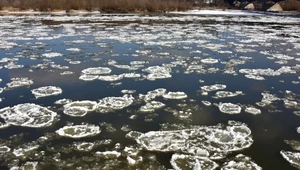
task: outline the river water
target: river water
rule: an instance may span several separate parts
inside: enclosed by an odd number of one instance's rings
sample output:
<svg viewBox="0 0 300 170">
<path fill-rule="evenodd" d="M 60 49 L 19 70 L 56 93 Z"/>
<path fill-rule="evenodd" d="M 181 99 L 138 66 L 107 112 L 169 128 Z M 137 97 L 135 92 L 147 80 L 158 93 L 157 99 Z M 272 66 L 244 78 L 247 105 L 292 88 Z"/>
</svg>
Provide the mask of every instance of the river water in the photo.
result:
<svg viewBox="0 0 300 170">
<path fill-rule="evenodd" d="M 240 16 L 153 15 L 94 15 L 61 16 L 40 15 L 0 16 L 0 101 L 0 154 L 2 169 L 18 168 L 23 169 L 188 169 L 219 169 L 223 168 L 281 170 L 293 169 L 300 165 L 299 146 L 300 135 L 296 132 L 300 124 L 300 87 L 300 18 L 289 16 L 257 15 Z M 291 152 L 288 160 L 295 161 L 293 165 L 283 157 Z"/>
</svg>

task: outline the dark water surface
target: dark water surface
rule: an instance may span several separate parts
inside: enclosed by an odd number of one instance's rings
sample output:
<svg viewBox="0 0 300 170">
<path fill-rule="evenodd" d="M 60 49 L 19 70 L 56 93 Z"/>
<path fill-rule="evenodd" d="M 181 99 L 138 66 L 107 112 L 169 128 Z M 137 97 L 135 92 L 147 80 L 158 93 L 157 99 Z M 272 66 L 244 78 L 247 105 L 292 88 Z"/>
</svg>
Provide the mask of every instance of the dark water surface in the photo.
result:
<svg viewBox="0 0 300 170">
<path fill-rule="evenodd" d="M 153 16 L 94 15 L 90 16 L 1 16 L 0 25 L 0 87 L 5 89 L 0 95 L 0 108 L 11 107 L 24 103 L 33 103 L 50 109 L 58 114 L 51 126 L 39 128 L 24 127 L 20 125 L 0 129 L 0 146 L 8 146 L 12 151 L 0 154 L 2 170 L 17 166 L 26 168 L 26 162 L 38 162 L 37 169 L 75 169 L 79 167 L 83 169 L 155 169 L 172 168 L 170 161 L 172 154 L 177 152 L 154 152 L 140 146 L 136 141 L 124 136 L 130 131 L 146 132 L 162 130 L 161 124 L 180 125 L 187 128 L 191 125 L 212 126 L 220 123 L 225 124 L 230 120 L 244 123 L 249 127 L 254 142 L 249 148 L 229 153 L 224 159 L 214 160 L 222 167 L 223 163 L 231 160 L 238 154 L 243 154 L 265 170 L 285 170 L 294 169 L 292 165 L 281 156 L 280 151 L 294 151 L 284 140 L 300 140 L 296 128 L 300 126 L 300 118 L 297 114 L 300 107 L 300 45 L 300 18 L 277 16 L 186 16 Z M 135 90 L 133 103 L 124 109 L 101 113 L 93 110 L 83 117 L 72 117 L 65 114 L 63 105 L 53 104 L 57 100 L 65 98 L 74 101 L 88 100 L 97 102 L 106 97 L 122 97 L 124 89 Z M 170 92 L 184 92 L 188 97 L 180 100 L 158 97 L 153 100 L 163 102 L 166 106 L 149 113 L 140 113 L 139 108 L 147 103 L 139 95 L 159 88 L 163 88 Z M 95 136 L 77 139 L 61 137 L 54 132 L 67 125 L 91 124 L 97 126 L 104 122 L 111 125 L 116 131 L 107 131 L 104 124 L 100 125 L 101 133 Z M 112 82 L 99 80 L 85 81 L 79 79 L 83 70 L 92 67 L 108 67 L 113 71 L 108 75 L 120 75 L 124 73 L 141 73 L 141 78 L 125 78 Z M 243 91 L 243 95 L 217 99 L 212 97 L 220 90 L 209 92 L 207 96 L 202 94 L 201 86 L 223 84 L 227 87 L 222 91 Z M 170 69 L 171 78 L 150 80 L 145 69 L 152 66 L 159 66 Z M 45 86 L 56 86 L 62 88 L 62 93 L 54 96 L 35 98 L 31 90 Z M 269 68 L 280 75 L 271 76 L 263 73 L 253 74 L 263 76 L 264 80 L 247 79 L 240 69 L 266 69 Z M 130 166 L 123 149 L 130 146 L 140 148 L 139 154 L 143 157 L 143 162 Z M 112 139 L 109 144 L 95 146 L 91 151 L 83 152 L 75 149 L 74 142 L 93 142 L 107 139 Z M 243 110 L 238 114 L 223 113 L 218 109 L 219 102 L 238 104 Z M 13 88 L 8 88 L 7 84 L 17 77 L 27 77 L 33 81 L 32 85 Z M 123 154 L 118 158 L 102 158 L 94 155 L 96 151 L 117 151 Z M 280 99 L 263 106 L 256 105 L 263 99 L 262 93 L 274 94 Z M 26 152 L 24 156 L 16 156 L 13 150 L 39 144 L 38 149 Z M 167 110 L 188 110 L 192 115 L 180 118 Z M 245 108 L 250 105 L 261 110 L 261 114 L 255 115 L 245 112 Z M 133 71 L 131 61 L 146 61 Z M 216 59 L 216 63 L 208 64 L 200 60 L 209 58 Z M 192 71 L 187 68 L 192 65 L 199 65 L 203 68 Z M 285 103 L 286 99 L 297 103 L 289 108 Z M 44 54 L 55 52 L 61 54 L 54 57 L 48 57 Z M 46 143 L 38 140 L 41 136 L 48 136 Z M 275 71 L 283 67 L 289 68 L 287 72 Z M 10 64 L 21 65 L 21 68 L 9 68 Z M 208 101 L 213 104 L 207 107 L 200 101 Z M 0 113 L 0 121 L 10 123 Z M 71 75 L 60 75 L 65 71 L 72 71 Z M 53 64 L 69 67 L 62 68 L 53 67 Z M 80 64 L 70 64 L 70 61 L 80 61 Z M 117 65 L 128 65 L 127 69 L 121 68 Z M 75 51 L 66 50 L 75 47 Z M 124 130 L 124 124 L 130 129 Z M 178 106 L 185 103 L 184 107 Z M 133 114 L 136 118 L 132 119 Z"/>
</svg>

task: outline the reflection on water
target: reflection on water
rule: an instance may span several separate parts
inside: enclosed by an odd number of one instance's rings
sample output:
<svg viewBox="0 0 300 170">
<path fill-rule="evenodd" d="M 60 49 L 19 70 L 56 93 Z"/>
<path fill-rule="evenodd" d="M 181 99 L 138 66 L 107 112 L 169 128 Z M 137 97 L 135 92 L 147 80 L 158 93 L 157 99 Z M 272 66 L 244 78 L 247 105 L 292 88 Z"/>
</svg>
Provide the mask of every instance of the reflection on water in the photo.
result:
<svg viewBox="0 0 300 170">
<path fill-rule="evenodd" d="M 297 152 L 297 141 L 291 148 L 284 140 L 300 140 L 296 129 L 299 125 L 300 63 L 299 18 L 272 16 L 248 16 L 244 17 L 157 15 L 150 16 L 126 15 L 52 16 L 38 16 L 1 16 L 0 32 L 0 109 L 0 156 L 3 169 L 15 167 L 33 169 L 76 169 L 195 169 L 234 168 L 238 165 L 247 169 L 291 169 L 300 165 L 297 154 L 285 151 Z"/>
</svg>

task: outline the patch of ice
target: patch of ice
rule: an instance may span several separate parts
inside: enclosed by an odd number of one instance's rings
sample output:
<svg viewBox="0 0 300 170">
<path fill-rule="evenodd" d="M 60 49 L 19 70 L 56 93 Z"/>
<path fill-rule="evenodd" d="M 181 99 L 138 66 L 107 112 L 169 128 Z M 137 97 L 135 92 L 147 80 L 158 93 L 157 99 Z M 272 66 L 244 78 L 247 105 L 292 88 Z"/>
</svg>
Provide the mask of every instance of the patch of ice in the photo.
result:
<svg viewBox="0 0 300 170">
<path fill-rule="evenodd" d="M 25 157 L 31 152 L 39 148 L 39 145 L 35 145 L 31 144 L 30 145 L 19 148 L 13 150 L 13 154 L 17 157 Z"/>
<path fill-rule="evenodd" d="M 150 80 L 163 79 L 172 77 L 173 76 L 169 73 L 171 73 L 171 69 L 167 67 L 159 66 L 151 66 L 145 69 L 143 69 L 144 72 L 148 72 L 149 74 L 147 75 L 147 79 Z"/>
<path fill-rule="evenodd" d="M 247 74 L 244 76 L 249 79 L 258 80 L 265 80 L 265 78 L 261 76 L 257 75 Z"/>
<path fill-rule="evenodd" d="M 43 86 L 45 87 L 41 87 L 31 90 L 32 94 L 34 94 L 36 98 L 51 96 L 58 95 L 62 93 L 62 89 L 60 87 L 52 86 Z"/>
<path fill-rule="evenodd" d="M 213 64 L 218 63 L 218 60 L 216 59 L 211 58 L 207 58 L 205 59 L 201 59 L 201 62 L 205 64 Z"/>
<path fill-rule="evenodd" d="M 222 90 L 226 88 L 226 85 L 220 84 L 216 84 L 214 85 L 206 86 L 202 86 L 201 89 L 202 90 L 206 92 L 217 91 L 218 90 Z"/>
<path fill-rule="evenodd" d="M 59 74 L 62 75 L 70 75 L 75 73 L 71 71 L 65 71 Z"/>
<path fill-rule="evenodd" d="M 69 48 L 65 50 L 75 52 L 80 52 L 82 50 L 78 48 Z"/>
<path fill-rule="evenodd" d="M 227 91 L 219 91 L 217 92 L 216 93 L 214 97 L 213 95 L 213 98 L 220 99 L 221 98 L 234 97 L 240 95 L 244 94 L 243 93 L 242 91 L 237 91 L 233 92 Z"/>
<path fill-rule="evenodd" d="M 0 153 L 4 153 L 12 151 L 11 150 L 9 147 L 5 146 L 0 146 Z"/>
<path fill-rule="evenodd" d="M 137 136 L 136 141 L 147 150 L 151 151 L 168 152 L 178 152 L 190 154 L 197 156 L 208 157 L 212 159 L 221 159 L 231 152 L 241 150 L 250 147 L 253 142 L 251 135 L 251 131 L 246 125 L 237 123 L 237 124 L 228 125 L 226 126 L 222 125 L 212 126 L 196 126 L 189 129 L 178 130 L 168 131 L 151 131 Z"/>
<path fill-rule="evenodd" d="M 280 153 L 283 157 L 286 160 L 293 166 L 298 169 L 300 169 L 300 153 L 298 152 L 284 151 L 280 151 Z"/>
<path fill-rule="evenodd" d="M 20 170 L 37 170 L 37 168 L 38 162 L 28 162 L 24 163 L 20 168 L 17 169 Z"/>
<path fill-rule="evenodd" d="M 82 117 L 86 115 L 87 113 L 95 110 L 97 106 L 97 102 L 86 100 L 82 100 L 84 101 L 76 101 L 68 103 L 64 105 L 64 110 L 63 112 L 67 115 L 75 117 Z"/>
<path fill-rule="evenodd" d="M 163 98 L 168 99 L 184 99 L 188 97 L 184 92 L 168 92 L 167 94 L 163 94 Z"/>
<path fill-rule="evenodd" d="M 254 107 L 246 107 L 245 112 L 249 113 L 254 115 L 261 114 L 261 110 Z"/>
<path fill-rule="evenodd" d="M 82 62 L 80 61 L 69 61 L 69 64 L 74 64 L 72 65 L 80 64 Z"/>
<path fill-rule="evenodd" d="M 143 99 L 143 100 L 147 102 L 148 101 L 155 99 L 157 97 L 163 96 L 165 94 L 166 90 L 167 89 L 161 88 L 160 88 L 147 92 L 147 94 L 145 95 L 140 95 L 139 97 Z"/>
<path fill-rule="evenodd" d="M 143 162 L 143 157 L 139 156 L 135 158 L 136 157 L 127 156 L 127 158 L 126 158 L 128 162 L 129 165 L 132 166 L 136 165 Z"/>
<path fill-rule="evenodd" d="M 10 88 L 15 88 L 25 86 L 29 86 L 33 84 L 33 81 L 26 77 L 20 77 L 18 78 L 11 78 L 11 82 L 9 83 L 7 83 L 7 87 Z"/>
<path fill-rule="evenodd" d="M 165 104 L 161 102 L 157 101 L 151 101 L 147 103 L 145 104 L 147 105 L 141 106 L 139 110 L 142 112 L 153 112 L 157 109 L 159 109 L 165 106 Z"/>
<path fill-rule="evenodd" d="M 41 56 L 43 56 L 47 58 L 51 58 L 64 56 L 63 55 L 63 54 L 55 52 L 50 52 L 52 53 L 46 53 Z"/>
<path fill-rule="evenodd" d="M 97 79 L 100 77 L 98 75 L 84 74 L 83 74 L 78 78 L 84 81 L 92 81 Z"/>
<path fill-rule="evenodd" d="M 97 109 L 96 110 L 101 113 L 105 113 L 110 112 L 116 110 L 120 110 L 131 105 L 133 103 L 134 99 L 131 95 L 125 95 L 122 97 L 108 97 L 101 99 L 97 105 Z"/>
<path fill-rule="evenodd" d="M 23 65 L 18 65 L 13 62 L 9 62 L 11 63 L 6 64 L 4 67 L 8 69 L 15 69 L 22 68 L 25 66 Z"/>
<path fill-rule="evenodd" d="M 101 131 L 99 127 L 99 126 L 84 124 L 86 125 L 79 125 L 69 126 L 65 126 L 56 131 L 57 134 L 64 137 L 73 138 L 81 138 L 94 136 L 98 135 Z"/>
<path fill-rule="evenodd" d="M 102 152 L 99 151 L 95 152 L 95 156 L 107 158 L 117 158 L 121 156 L 121 153 L 116 151 L 106 151 Z"/>
<path fill-rule="evenodd" d="M 136 92 L 136 90 L 127 90 L 123 89 L 125 90 L 121 90 L 121 93 L 126 94 L 132 94 Z"/>
<path fill-rule="evenodd" d="M 207 101 L 200 101 L 206 106 L 211 106 L 212 105 L 211 102 Z"/>
<path fill-rule="evenodd" d="M 8 124 L 16 126 L 22 126 L 36 128 L 46 127 L 52 125 L 57 115 L 57 113 L 50 110 L 44 107 L 34 104 L 28 103 L 24 103 L 26 104 L 20 104 L 13 107 L 7 107 L 0 110 L 0 117 Z"/>
<path fill-rule="evenodd" d="M 239 105 L 230 103 L 220 103 L 218 107 L 219 107 L 219 109 L 222 113 L 233 114 L 239 114 L 241 111 L 241 107 Z"/>
<path fill-rule="evenodd" d="M 200 170 L 213 170 L 217 168 L 218 166 L 218 164 L 208 158 L 204 157 L 195 156 L 179 154 L 173 154 L 170 162 L 174 170 L 183 170 L 187 169 Z"/>
<path fill-rule="evenodd" d="M 81 71 L 83 74 L 92 75 L 96 75 L 107 74 L 111 73 L 111 69 L 107 67 L 90 67 L 92 68 L 87 68 Z"/>
<path fill-rule="evenodd" d="M 244 155 L 240 154 L 237 154 L 231 161 L 227 162 L 226 162 L 222 165 L 221 170 L 262 170 L 262 168 L 258 165 L 252 161 L 250 160 L 252 159 Z"/>
<path fill-rule="evenodd" d="M 91 142 L 78 142 L 74 143 L 75 148 L 79 151 L 83 151 L 87 152 L 92 150 L 95 145 L 95 143 Z"/>
<path fill-rule="evenodd" d="M 123 77 L 122 73 L 121 75 L 113 75 L 99 76 L 98 79 L 104 81 L 110 81 L 108 82 L 118 81 L 122 79 Z"/>
<path fill-rule="evenodd" d="M 73 101 L 69 99 L 67 99 L 63 98 L 65 99 L 60 99 L 56 101 L 55 100 L 55 104 L 62 105 L 64 105 Z"/>
</svg>

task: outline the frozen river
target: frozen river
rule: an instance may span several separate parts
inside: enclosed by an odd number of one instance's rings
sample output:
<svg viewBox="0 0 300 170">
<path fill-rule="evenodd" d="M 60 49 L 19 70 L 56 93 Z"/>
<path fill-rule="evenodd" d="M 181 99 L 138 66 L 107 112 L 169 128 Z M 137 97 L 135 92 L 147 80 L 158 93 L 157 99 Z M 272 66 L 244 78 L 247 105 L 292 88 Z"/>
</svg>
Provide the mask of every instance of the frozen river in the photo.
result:
<svg viewBox="0 0 300 170">
<path fill-rule="evenodd" d="M 229 16 L 183 15 L 173 13 L 164 15 L 106 15 L 100 14 L 68 16 L 40 15 L 0 16 L 0 169 L 73 169 L 147 169 L 152 170 L 169 169 L 180 170 L 199 169 L 286 170 L 300 168 L 300 18 L 289 16 L 251 15 L 242 16 L 234 15 Z"/>
</svg>

